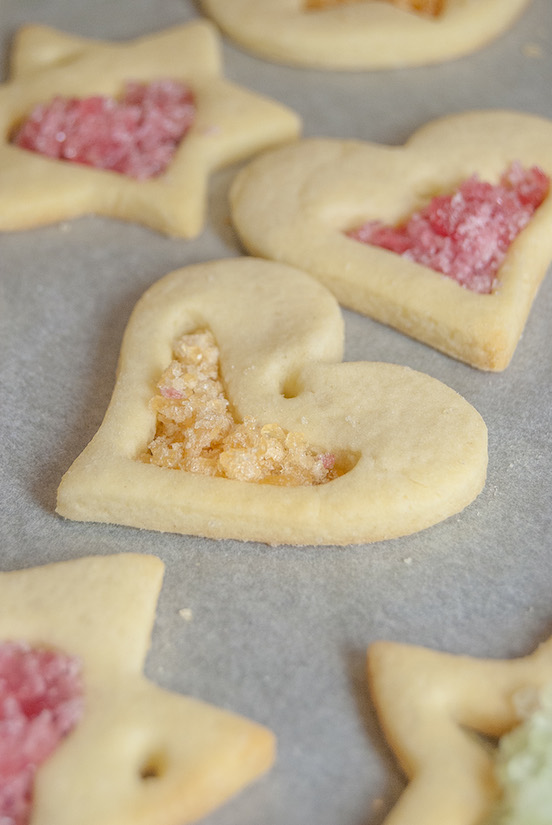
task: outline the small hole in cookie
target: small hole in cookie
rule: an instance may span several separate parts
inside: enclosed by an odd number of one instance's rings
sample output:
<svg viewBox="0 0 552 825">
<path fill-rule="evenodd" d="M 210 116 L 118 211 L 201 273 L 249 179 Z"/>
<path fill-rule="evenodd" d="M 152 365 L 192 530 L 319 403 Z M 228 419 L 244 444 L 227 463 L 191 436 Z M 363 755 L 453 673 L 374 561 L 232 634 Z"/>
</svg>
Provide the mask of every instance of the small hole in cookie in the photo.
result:
<svg viewBox="0 0 552 825">
<path fill-rule="evenodd" d="M 289 377 L 286 381 L 281 387 L 280 391 L 282 396 L 286 399 L 292 399 L 297 397 L 301 392 L 301 388 L 298 383 L 295 377 Z"/>
<path fill-rule="evenodd" d="M 160 753 L 153 753 L 144 762 L 140 768 L 139 773 L 141 779 L 147 781 L 160 778 L 165 774 L 167 767 L 167 761 L 165 756 Z"/>
<path fill-rule="evenodd" d="M 479 730 L 468 728 L 464 728 L 465 733 L 473 739 L 490 754 L 494 754 L 498 748 L 500 737 L 499 735 L 495 736 L 491 734 L 487 734 Z"/>
</svg>

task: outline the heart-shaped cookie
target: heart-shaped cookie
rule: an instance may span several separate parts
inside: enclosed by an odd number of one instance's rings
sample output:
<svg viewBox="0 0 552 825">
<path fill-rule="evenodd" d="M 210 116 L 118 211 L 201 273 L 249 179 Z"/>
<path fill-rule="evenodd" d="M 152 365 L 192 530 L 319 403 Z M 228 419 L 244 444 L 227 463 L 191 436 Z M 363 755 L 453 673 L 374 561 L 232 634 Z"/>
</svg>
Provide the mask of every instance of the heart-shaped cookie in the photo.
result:
<svg viewBox="0 0 552 825">
<path fill-rule="evenodd" d="M 458 285 L 454 280 L 392 252 L 360 243 L 346 236 L 345 232 L 371 219 L 398 225 L 437 194 L 449 192 L 474 174 L 494 184 L 514 160 L 528 167 L 539 166 L 552 177 L 552 123 L 544 119 L 506 111 L 479 111 L 436 120 L 417 132 L 404 147 L 390 147 L 354 141 L 308 140 L 268 153 L 248 165 L 237 177 L 231 190 L 232 216 L 244 244 L 252 253 L 300 267 L 328 286 L 342 304 L 370 316 L 473 366 L 487 370 L 502 370 L 508 365 L 523 329 L 535 295 L 552 255 L 552 196 L 548 196 L 508 250 L 491 294 L 481 296 Z"/>
<path fill-rule="evenodd" d="M 203 7 L 230 37 L 251 51 L 271 60 L 305 66 L 333 69 L 387 69 L 441 62 L 476 50 L 508 28 L 528 4 L 529 0 L 443 0 L 441 12 L 435 16 L 415 10 L 424 3 L 392 0 L 324 0 L 317 9 L 307 0 L 202 0 Z"/>
<path fill-rule="evenodd" d="M 0 230 L 18 230 L 93 213 L 141 223 L 165 234 L 180 237 L 193 237 L 201 231 L 205 218 L 207 180 L 212 171 L 297 136 L 300 128 L 299 118 L 290 109 L 226 81 L 222 73 L 219 37 L 214 26 L 206 21 L 197 21 L 129 42 L 119 43 L 95 41 L 64 34 L 44 26 L 26 26 L 17 34 L 12 55 L 10 81 L 0 87 Z M 115 172 L 42 155 L 13 145 L 11 139 L 18 126 L 40 104 L 48 104 L 54 97 L 83 99 L 99 96 L 118 99 L 129 80 L 145 84 L 166 79 L 177 81 L 191 90 L 195 103 L 195 118 L 164 173 L 143 181 Z"/>
<path fill-rule="evenodd" d="M 56 512 L 70 519 L 124 524 L 144 528 L 212 537 L 295 544 L 340 544 L 368 542 L 407 534 L 429 526 L 461 510 L 478 494 L 484 482 L 487 462 L 486 428 L 479 414 L 455 392 L 431 377 L 400 366 L 380 363 L 340 363 L 343 347 L 343 321 L 336 301 L 327 290 L 306 274 L 282 265 L 245 257 L 196 265 L 171 273 L 148 290 L 137 304 L 124 337 L 116 385 L 108 411 L 97 434 L 61 480 Z M 318 454 L 335 456 L 340 475 L 326 484 L 287 486 L 208 476 L 144 462 L 144 453 L 156 433 L 156 415 L 151 403 L 163 372 L 171 362 L 173 345 L 184 333 L 210 330 L 220 350 L 221 377 L 234 417 L 240 422 L 249 415 L 262 425 L 277 425 L 289 433 L 301 433 Z"/>
</svg>

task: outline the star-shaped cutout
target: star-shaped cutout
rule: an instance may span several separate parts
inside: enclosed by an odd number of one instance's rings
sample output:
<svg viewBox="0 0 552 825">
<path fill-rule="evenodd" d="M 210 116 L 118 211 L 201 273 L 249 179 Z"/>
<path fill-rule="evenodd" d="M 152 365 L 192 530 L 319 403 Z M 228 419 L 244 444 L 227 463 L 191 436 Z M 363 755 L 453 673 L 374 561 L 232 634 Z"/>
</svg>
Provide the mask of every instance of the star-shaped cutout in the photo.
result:
<svg viewBox="0 0 552 825">
<path fill-rule="evenodd" d="M 300 119 L 288 108 L 230 83 L 222 77 L 219 37 L 209 22 L 198 21 L 125 43 L 93 41 L 67 35 L 47 27 L 33 25 L 23 28 L 16 37 L 11 60 L 10 80 L 0 87 L 0 230 L 18 230 L 92 213 L 138 222 L 171 236 L 194 237 L 204 225 L 207 181 L 211 171 L 244 158 L 264 148 L 298 137 Z M 197 108 L 194 123 L 180 144 L 168 169 L 158 177 L 141 182 L 118 173 L 46 157 L 10 144 L 14 129 L 37 104 L 49 102 L 54 96 L 83 98 L 93 95 L 119 96 L 126 82 L 133 80 L 145 83 L 167 78 L 183 82 L 193 90 Z"/>
<path fill-rule="evenodd" d="M 32 825 L 108 825 L 185 825 L 212 810 L 269 767 L 273 758 L 273 736 L 269 730 L 226 711 L 159 688 L 146 679 L 142 673 L 163 574 L 163 563 L 154 556 L 124 554 L 86 558 L 0 574 L 0 639 L 25 641 L 34 646 L 50 646 L 83 661 L 84 713 L 79 723 L 38 771 L 34 788 Z"/>
<path fill-rule="evenodd" d="M 390 642 L 376 642 L 368 652 L 368 671 L 372 694 L 385 735 L 409 781 L 407 788 L 385 821 L 385 825 L 411 825 L 422 821 L 426 825 L 477 825 L 490 813 L 499 793 L 494 771 L 493 751 L 484 737 L 499 738 L 521 722 L 516 711 L 515 695 L 526 688 L 540 690 L 552 681 L 552 637 L 527 657 L 510 660 L 477 659 L 438 652 L 419 647 Z"/>
</svg>

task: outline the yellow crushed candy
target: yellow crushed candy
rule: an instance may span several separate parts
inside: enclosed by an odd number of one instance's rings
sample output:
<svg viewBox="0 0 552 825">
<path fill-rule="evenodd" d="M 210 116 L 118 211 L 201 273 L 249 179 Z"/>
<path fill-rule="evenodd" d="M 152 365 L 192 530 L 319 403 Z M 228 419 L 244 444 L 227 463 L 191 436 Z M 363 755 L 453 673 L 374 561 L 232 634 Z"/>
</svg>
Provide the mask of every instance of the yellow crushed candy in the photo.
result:
<svg viewBox="0 0 552 825">
<path fill-rule="evenodd" d="M 252 482 L 292 486 L 321 484 L 338 477 L 333 454 L 318 452 L 310 447 L 302 433 L 286 431 L 277 424 L 261 424 L 252 417 L 245 417 L 243 423 L 237 423 L 232 416 L 220 377 L 219 354 L 213 335 L 207 331 L 183 335 L 173 347 L 173 359 L 158 383 L 159 394 L 152 399 L 151 406 L 158 418 L 155 436 L 148 446 L 144 460 L 162 467 Z"/>
<path fill-rule="evenodd" d="M 444 0 L 386 0 L 390 3 L 405 11 L 416 12 L 433 16 L 438 16 L 443 10 Z M 323 9 L 339 5 L 361 2 L 364 0 L 306 0 L 305 4 L 306 10 L 316 10 Z"/>
<path fill-rule="evenodd" d="M 417 12 L 422 14 L 426 14 L 432 16 L 438 16 L 443 12 L 444 6 L 444 0 L 389 0 L 392 4 L 405 11 Z"/>
</svg>

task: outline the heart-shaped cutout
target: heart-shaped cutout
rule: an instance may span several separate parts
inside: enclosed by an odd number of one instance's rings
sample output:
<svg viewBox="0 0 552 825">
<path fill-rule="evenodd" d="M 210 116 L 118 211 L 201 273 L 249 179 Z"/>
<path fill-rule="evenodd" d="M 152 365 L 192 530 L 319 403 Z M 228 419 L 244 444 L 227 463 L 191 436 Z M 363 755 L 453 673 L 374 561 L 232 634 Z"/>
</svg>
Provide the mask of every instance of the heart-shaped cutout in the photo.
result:
<svg viewBox="0 0 552 825">
<path fill-rule="evenodd" d="M 510 112 L 485 111 L 462 114 L 438 120 L 416 133 L 404 147 L 389 147 L 356 141 L 308 140 L 268 153 L 247 166 L 236 178 L 231 193 L 233 221 L 245 246 L 254 254 L 300 267 L 328 286 L 342 304 L 375 318 L 454 357 L 484 370 L 502 370 L 508 365 L 524 327 L 532 302 L 552 256 L 552 196 L 548 196 L 509 248 L 491 295 L 477 295 L 447 277 L 393 253 L 349 239 L 344 232 L 372 219 L 396 226 L 436 195 L 454 190 L 460 183 L 475 174 L 494 184 L 514 160 L 526 167 L 539 166 L 552 177 L 552 123 L 544 119 Z"/>
<path fill-rule="evenodd" d="M 108 411 L 97 434 L 61 480 L 56 512 L 71 519 L 117 523 L 144 528 L 212 537 L 295 544 L 340 544 L 368 542 L 413 533 L 460 511 L 478 494 L 484 482 L 487 462 L 486 428 L 480 416 L 463 398 L 437 380 L 404 367 L 379 363 L 340 363 L 343 349 L 343 322 L 337 302 L 327 290 L 306 274 L 285 266 L 248 257 L 207 263 L 175 271 L 151 287 L 137 304 L 124 337 L 116 385 Z M 184 333 L 209 329 L 219 347 L 224 388 L 237 421 L 251 416 L 262 425 L 276 424 L 289 432 L 300 432 L 316 452 L 342 457 L 343 473 L 327 483 L 304 486 L 280 486 L 202 475 L 143 462 L 144 453 L 156 433 L 156 417 L 151 402 L 162 374 L 171 362 L 173 345 Z"/>
<path fill-rule="evenodd" d="M 202 0 L 203 7 L 230 37 L 254 53 L 271 60 L 303 66 L 333 69 L 387 69 L 441 62 L 476 50 L 508 28 L 527 6 L 529 0 L 479 0 L 472 2 L 417 0 L 391 0 L 380 2 L 366 0 L 319 0 L 320 8 L 314 8 L 316 0 L 294 0 Z M 430 13 L 433 8 L 439 12 L 437 17 Z"/>
<path fill-rule="evenodd" d="M 158 80 L 146 84 L 127 81 L 122 97 L 92 96 L 85 99 L 56 97 L 48 103 L 39 104 L 19 126 L 12 138 L 13 145 L 50 157 L 97 168 L 108 169 L 141 180 L 158 176 L 167 170 L 178 147 L 193 123 L 196 108 L 193 94 L 186 85 L 170 80 Z"/>
</svg>

